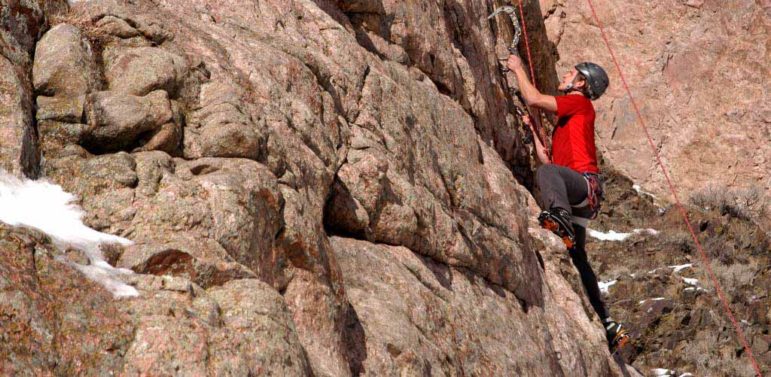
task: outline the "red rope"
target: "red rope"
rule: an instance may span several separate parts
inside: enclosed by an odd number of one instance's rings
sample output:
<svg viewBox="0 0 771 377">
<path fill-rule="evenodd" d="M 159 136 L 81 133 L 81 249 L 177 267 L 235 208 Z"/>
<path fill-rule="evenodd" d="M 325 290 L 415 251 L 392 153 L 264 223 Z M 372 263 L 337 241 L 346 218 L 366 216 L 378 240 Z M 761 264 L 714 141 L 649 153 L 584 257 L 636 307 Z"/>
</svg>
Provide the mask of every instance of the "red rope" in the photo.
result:
<svg viewBox="0 0 771 377">
<path fill-rule="evenodd" d="M 690 222 L 687 212 L 677 196 L 677 191 L 669 175 L 668 171 L 662 162 L 661 158 L 646 125 L 627 83 L 617 59 L 607 37 L 603 26 L 597 15 L 595 8 L 591 0 L 587 0 L 591 10 L 593 17 L 597 24 L 607 48 L 618 71 L 623 85 L 628 95 L 636 113 L 639 122 L 646 136 L 658 163 L 662 170 L 679 210 L 682 215 L 700 254 L 703 263 L 727 315 L 732 323 L 736 333 L 756 372 L 758 377 L 762 377 L 761 371 L 741 328 L 737 322 L 720 285 L 711 267 L 709 259 L 704 251 L 700 242 Z"/>
<path fill-rule="evenodd" d="M 535 88 L 538 89 L 538 88 L 529 41 L 525 19 L 522 0 L 519 0 L 518 3 L 520 15 L 519 20 L 520 18 L 521 26 L 523 31 L 530 73 L 530 77 Z M 542 122 L 540 112 L 535 108 L 529 107 L 530 113 L 534 115 L 538 119 L 533 119 L 536 123 L 538 132 L 534 133 L 534 135 L 547 149 L 547 155 L 550 155 L 548 144 L 546 141 L 546 136 Z"/>
<path fill-rule="evenodd" d="M 525 20 L 522 0 L 519 0 L 518 2 L 520 14 L 520 18 L 524 35 L 526 49 L 528 61 L 529 66 L 531 75 L 531 79 L 535 88 L 537 89 L 537 83 L 529 43 L 529 41 L 526 24 Z"/>
</svg>

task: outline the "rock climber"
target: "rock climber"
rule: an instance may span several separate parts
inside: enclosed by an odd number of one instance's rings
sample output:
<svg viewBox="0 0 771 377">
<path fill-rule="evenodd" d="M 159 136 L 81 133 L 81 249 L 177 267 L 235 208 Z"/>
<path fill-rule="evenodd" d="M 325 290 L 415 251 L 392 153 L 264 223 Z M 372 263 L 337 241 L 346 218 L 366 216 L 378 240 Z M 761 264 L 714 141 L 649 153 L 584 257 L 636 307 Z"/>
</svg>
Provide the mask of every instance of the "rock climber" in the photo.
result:
<svg viewBox="0 0 771 377">
<path fill-rule="evenodd" d="M 605 91 L 609 84 L 609 79 L 605 71 L 599 65 L 589 62 L 580 63 L 564 75 L 558 89 L 564 95 L 554 96 L 541 93 L 529 80 L 520 58 L 513 54 L 508 58 L 507 66 L 516 77 L 522 96 L 528 106 L 537 108 L 556 114 L 556 124 L 552 137 L 552 154 L 548 152 L 539 138 L 534 138 L 536 154 L 542 164 L 536 171 L 536 181 L 540 191 L 539 202 L 543 210 L 539 216 L 539 223 L 562 238 L 568 249 L 573 263 L 578 270 L 591 304 L 603 323 L 610 348 L 614 351 L 628 342 L 627 330 L 620 324 L 613 320 L 603 302 L 596 275 L 589 263 L 585 249 L 586 229 L 589 220 L 597 216 L 602 198 L 602 189 L 597 160 L 594 134 L 595 111 L 591 101 L 598 99 Z M 526 114 L 522 119 L 536 136 L 532 121 Z"/>
</svg>

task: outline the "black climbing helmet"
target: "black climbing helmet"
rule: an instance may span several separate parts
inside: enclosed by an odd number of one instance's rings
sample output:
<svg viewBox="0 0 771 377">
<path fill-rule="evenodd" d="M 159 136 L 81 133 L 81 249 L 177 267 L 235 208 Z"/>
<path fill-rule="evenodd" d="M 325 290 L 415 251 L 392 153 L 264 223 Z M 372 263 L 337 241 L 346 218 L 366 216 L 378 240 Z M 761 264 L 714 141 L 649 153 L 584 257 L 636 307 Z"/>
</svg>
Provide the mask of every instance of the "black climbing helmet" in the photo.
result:
<svg viewBox="0 0 771 377">
<path fill-rule="evenodd" d="M 588 94 L 591 100 L 595 100 L 604 94 L 609 84 L 609 78 L 604 69 L 595 63 L 587 62 L 583 62 L 576 65 L 575 69 L 579 72 L 586 78 Z"/>
</svg>

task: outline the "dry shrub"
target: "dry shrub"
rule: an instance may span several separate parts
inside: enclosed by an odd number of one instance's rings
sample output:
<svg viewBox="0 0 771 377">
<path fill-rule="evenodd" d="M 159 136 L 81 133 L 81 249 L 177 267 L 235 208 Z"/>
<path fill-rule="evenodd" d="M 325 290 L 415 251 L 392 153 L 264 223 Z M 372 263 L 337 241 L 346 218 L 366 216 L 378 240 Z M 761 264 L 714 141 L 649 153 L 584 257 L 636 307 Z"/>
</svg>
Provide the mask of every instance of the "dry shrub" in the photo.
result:
<svg viewBox="0 0 771 377">
<path fill-rule="evenodd" d="M 756 187 L 744 189 L 732 189 L 713 185 L 695 193 L 691 196 L 690 201 L 692 204 L 708 211 L 714 210 L 719 211 L 722 216 L 728 215 L 734 218 L 750 221 L 756 221 L 765 218 L 769 211 L 768 204 L 764 199 L 764 192 L 760 189 Z"/>
</svg>

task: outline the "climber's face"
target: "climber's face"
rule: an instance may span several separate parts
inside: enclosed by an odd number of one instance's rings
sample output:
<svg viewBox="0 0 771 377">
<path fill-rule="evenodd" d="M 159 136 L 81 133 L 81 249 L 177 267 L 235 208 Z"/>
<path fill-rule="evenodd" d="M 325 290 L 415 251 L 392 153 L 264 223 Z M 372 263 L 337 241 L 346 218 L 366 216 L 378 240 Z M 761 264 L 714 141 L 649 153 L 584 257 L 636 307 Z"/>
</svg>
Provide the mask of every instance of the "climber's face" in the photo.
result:
<svg viewBox="0 0 771 377">
<path fill-rule="evenodd" d="M 582 88 L 585 84 L 585 80 L 576 80 L 576 78 L 579 73 L 575 68 L 572 68 L 564 74 L 561 82 L 558 87 L 558 91 L 559 90 L 564 92 L 573 89 L 578 89 Z"/>
</svg>

